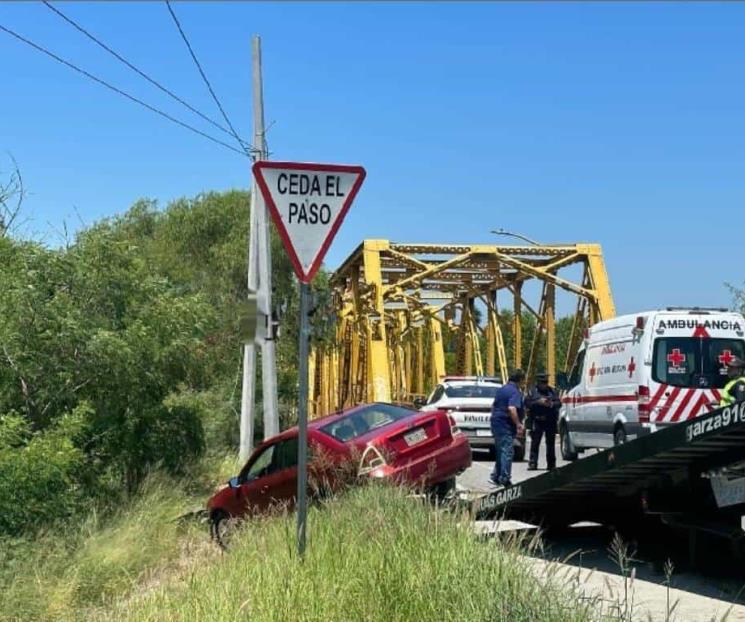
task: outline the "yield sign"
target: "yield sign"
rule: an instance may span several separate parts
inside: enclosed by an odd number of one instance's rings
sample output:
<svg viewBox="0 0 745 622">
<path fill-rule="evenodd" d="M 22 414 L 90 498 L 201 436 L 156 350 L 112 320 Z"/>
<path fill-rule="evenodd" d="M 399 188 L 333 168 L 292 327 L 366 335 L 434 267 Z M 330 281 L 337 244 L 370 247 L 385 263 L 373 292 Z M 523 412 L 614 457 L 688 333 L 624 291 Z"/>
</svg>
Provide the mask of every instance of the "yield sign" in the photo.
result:
<svg viewBox="0 0 745 622">
<path fill-rule="evenodd" d="M 361 166 L 263 161 L 258 161 L 253 166 L 254 175 L 300 281 L 308 284 L 317 271 L 325 254 L 353 201 L 365 177 L 365 171 Z"/>
</svg>

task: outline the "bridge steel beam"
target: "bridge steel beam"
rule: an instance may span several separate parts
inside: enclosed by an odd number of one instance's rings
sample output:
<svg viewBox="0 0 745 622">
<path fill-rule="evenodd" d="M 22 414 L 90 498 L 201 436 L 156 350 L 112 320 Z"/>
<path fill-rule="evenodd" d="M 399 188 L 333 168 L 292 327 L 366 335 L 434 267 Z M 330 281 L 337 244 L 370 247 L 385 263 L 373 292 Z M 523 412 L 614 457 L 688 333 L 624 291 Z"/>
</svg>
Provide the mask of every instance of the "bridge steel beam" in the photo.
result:
<svg viewBox="0 0 745 622">
<path fill-rule="evenodd" d="M 337 324 L 335 344 L 316 344 L 312 360 L 312 412 L 315 416 L 370 401 L 409 401 L 427 394 L 445 374 L 485 373 L 507 379 L 508 366 L 523 367 L 532 379 L 539 366 L 538 353 L 545 348 L 545 358 L 540 361 L 554 382 L 556 374 L 556 294 L 559 289 L 578 297 L 564 369 L 575 356 L 585 327 L 616 314 L 600 245 L 592 244 L 521 245 L 396 243 L 386 240 L 364 240 L 330 278 Z M 496 302 L 500 289 L 512 294 L 512 322 L 506 322 Z M 526 360 L 524 311 L 536 318 L 536 330 Z M 524 285 L 532 281 L 543 285 L 540 303 L 529 304 Z M 577 282 L 559 272 L 577 264 L 582 267 L 582 279 Z"/>
</svg>

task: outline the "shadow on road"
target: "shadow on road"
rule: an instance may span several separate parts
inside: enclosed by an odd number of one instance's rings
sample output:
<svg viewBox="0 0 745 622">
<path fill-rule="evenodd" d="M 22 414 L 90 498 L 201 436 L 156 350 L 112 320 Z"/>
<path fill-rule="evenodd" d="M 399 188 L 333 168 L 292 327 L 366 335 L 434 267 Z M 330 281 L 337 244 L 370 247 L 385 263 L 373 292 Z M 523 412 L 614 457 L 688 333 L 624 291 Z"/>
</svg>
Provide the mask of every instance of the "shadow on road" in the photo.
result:
<svg viewBox="0 0 745 622">
<path fill-rule="evenodd" d="M 622 577 L 624 573 L 619 565 L 613 558 L 612 548 L 614 532 L 610 527 L 589 524 L 570 528 L 556 536 L 543 535 L 543 550 L 533 551 L 531 555 L 548 561 L 559 561 L 579 569 L 592 569 Z M 736 565 L 730 560 L 721 559 L 722 567 L 714 575 L 696 570 L 680 570 L 674 569 L 671 581 L 671 587 L 688 592 L 740 604 L 745 603 L 745 577 L 741 565 Z M 634 553 L 634 542 L 624 543 L 631 555 L 627 575 L 633 567 L 637 579 L 664 586 L 666 580 L 664 569 L 665 557 L 658 557 L 654 559 Z M 674 559 L 681 556 L 683 551 L 677 549 L 669 551 L 669 557 Z"/>
</svg>

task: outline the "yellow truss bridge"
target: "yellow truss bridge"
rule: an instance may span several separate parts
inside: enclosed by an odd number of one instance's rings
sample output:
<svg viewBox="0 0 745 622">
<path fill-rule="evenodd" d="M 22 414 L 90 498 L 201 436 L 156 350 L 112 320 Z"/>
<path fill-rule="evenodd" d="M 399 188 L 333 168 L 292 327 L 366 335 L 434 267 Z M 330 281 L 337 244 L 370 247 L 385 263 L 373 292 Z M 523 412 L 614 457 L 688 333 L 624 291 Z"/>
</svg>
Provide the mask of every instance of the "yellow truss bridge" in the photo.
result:
<svg viewBox="0 0 745 622">
<path fill-rule="evenodd" d="M 427 393 L 446 374 L 444 334 L 456 339 L 454 369 L 447 369 L 450 374 L 507 377 L 508 367 L 520 367 L 524 345 L 530 348 L 526 372 L 530 381 L 539 367 L 545 367 L 553 383 L 556 377 L 556 293 L 558 287 L 578 298 L 565 363 L 565 370 L 576 354 L 584 327 L 616 315 L 600 244 L 577 244 L 509 246 L 481 244 L 461 245 L 395 243 L 385 240 L 364 240 L 334 274 L 331 281 L 335 312 L 335 342 L 314 347 L 310 357 L 310 415 L 316 417 L 360 403 L 378 401 L 407 403 Z M 508 363 L 497 301 L 505 293 L 512 298 L 511 331 L 513 360 Z M 531 344 L 523 344 L 522 311 L 534 315 L 537 326 Z M 531 280 L 540 283 L 540 300 L 533 306 L 524 297 L 524 285 Z M 573 280 L 560 276 L 558 272 L 580 264 L 581 278 Z M 537 360 L 542 350 L 546 361 Z"/>
</svg>

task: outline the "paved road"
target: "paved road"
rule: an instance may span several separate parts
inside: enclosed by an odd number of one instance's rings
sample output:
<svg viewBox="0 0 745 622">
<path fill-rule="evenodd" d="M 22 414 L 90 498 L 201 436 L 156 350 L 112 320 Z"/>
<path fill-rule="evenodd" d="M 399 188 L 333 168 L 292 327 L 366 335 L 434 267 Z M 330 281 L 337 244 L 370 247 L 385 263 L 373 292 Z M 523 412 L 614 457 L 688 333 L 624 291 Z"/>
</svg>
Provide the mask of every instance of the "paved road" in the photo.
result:
<svg viewBox="0 0 745 622">
<path fill-rule="evenodd" d="M 492 491 L 496 489 L 489 482 L 489 477 L 493 468 L 494 462 L 490 460 L 488 452 L 474 450 L 472 466 L 458 478 L 458 484 L 463 488 L 474 491 Z M 527 471 L 528 464 L 527 459 L 522 462 L 513 463 L 512 476 L 513 483 L 517 483 L 541 474 L 546 471 L 545 448 L 545 440 L 541 447 L 537 471 Z M 568 463 L 561 459 L 557 436 L 556 450 L 557 466 L 561 466 Z"/>
<path fill-rule="evenodd" d="M 609 549 L 613 535 L 612 530 L 593 523 L 580 523 L 563 535 L 545 540 L 541 558 L 534 560 L 537 569 L 558 559 L 565 562 L 558 565 L 566 569 L 568 576 L 576 577 L 577 570 L 582 569 L 582 592 L 596 593 L 611 601 L 616 600 L 622 581 L 619 570 L 609 557 Z M 744 579 L 733 576 L 716 578 L 694 571 L 680 572 L 676 571 L 672 580 L 673 590 L 671 602 L 679 601 L 672 619 L 692 621 L 720 619 L 734 600 L 740 597 Z M 646 560 L 636 558 L 633 564 L 637 577 L 635 601 L 642 619 L 666 619 L 665 605 L 667 596 L 664 573 L 655 565 Z M 459 487 L 473 492 L 487 492 L 495 490 L 488 479 L 494 464 L 487 452 L 474 451 L 473 465 L 458 478 Z M 534 526 L 516 521 L 479 521 L 474 526 L 475 531 L 483 535 L 516 530 L 534 530 Z M 546 473 L 545 446 L 541 447 L 538 471 L 527 471 L 527 461 L 513 464 L 512 479 L 515 483 Z M 745 621 L 745 607 L 735 606 L 727 620 Z M 561 459 L 557 442 L 557 467 L 568 463 Z"/>
</svg>

